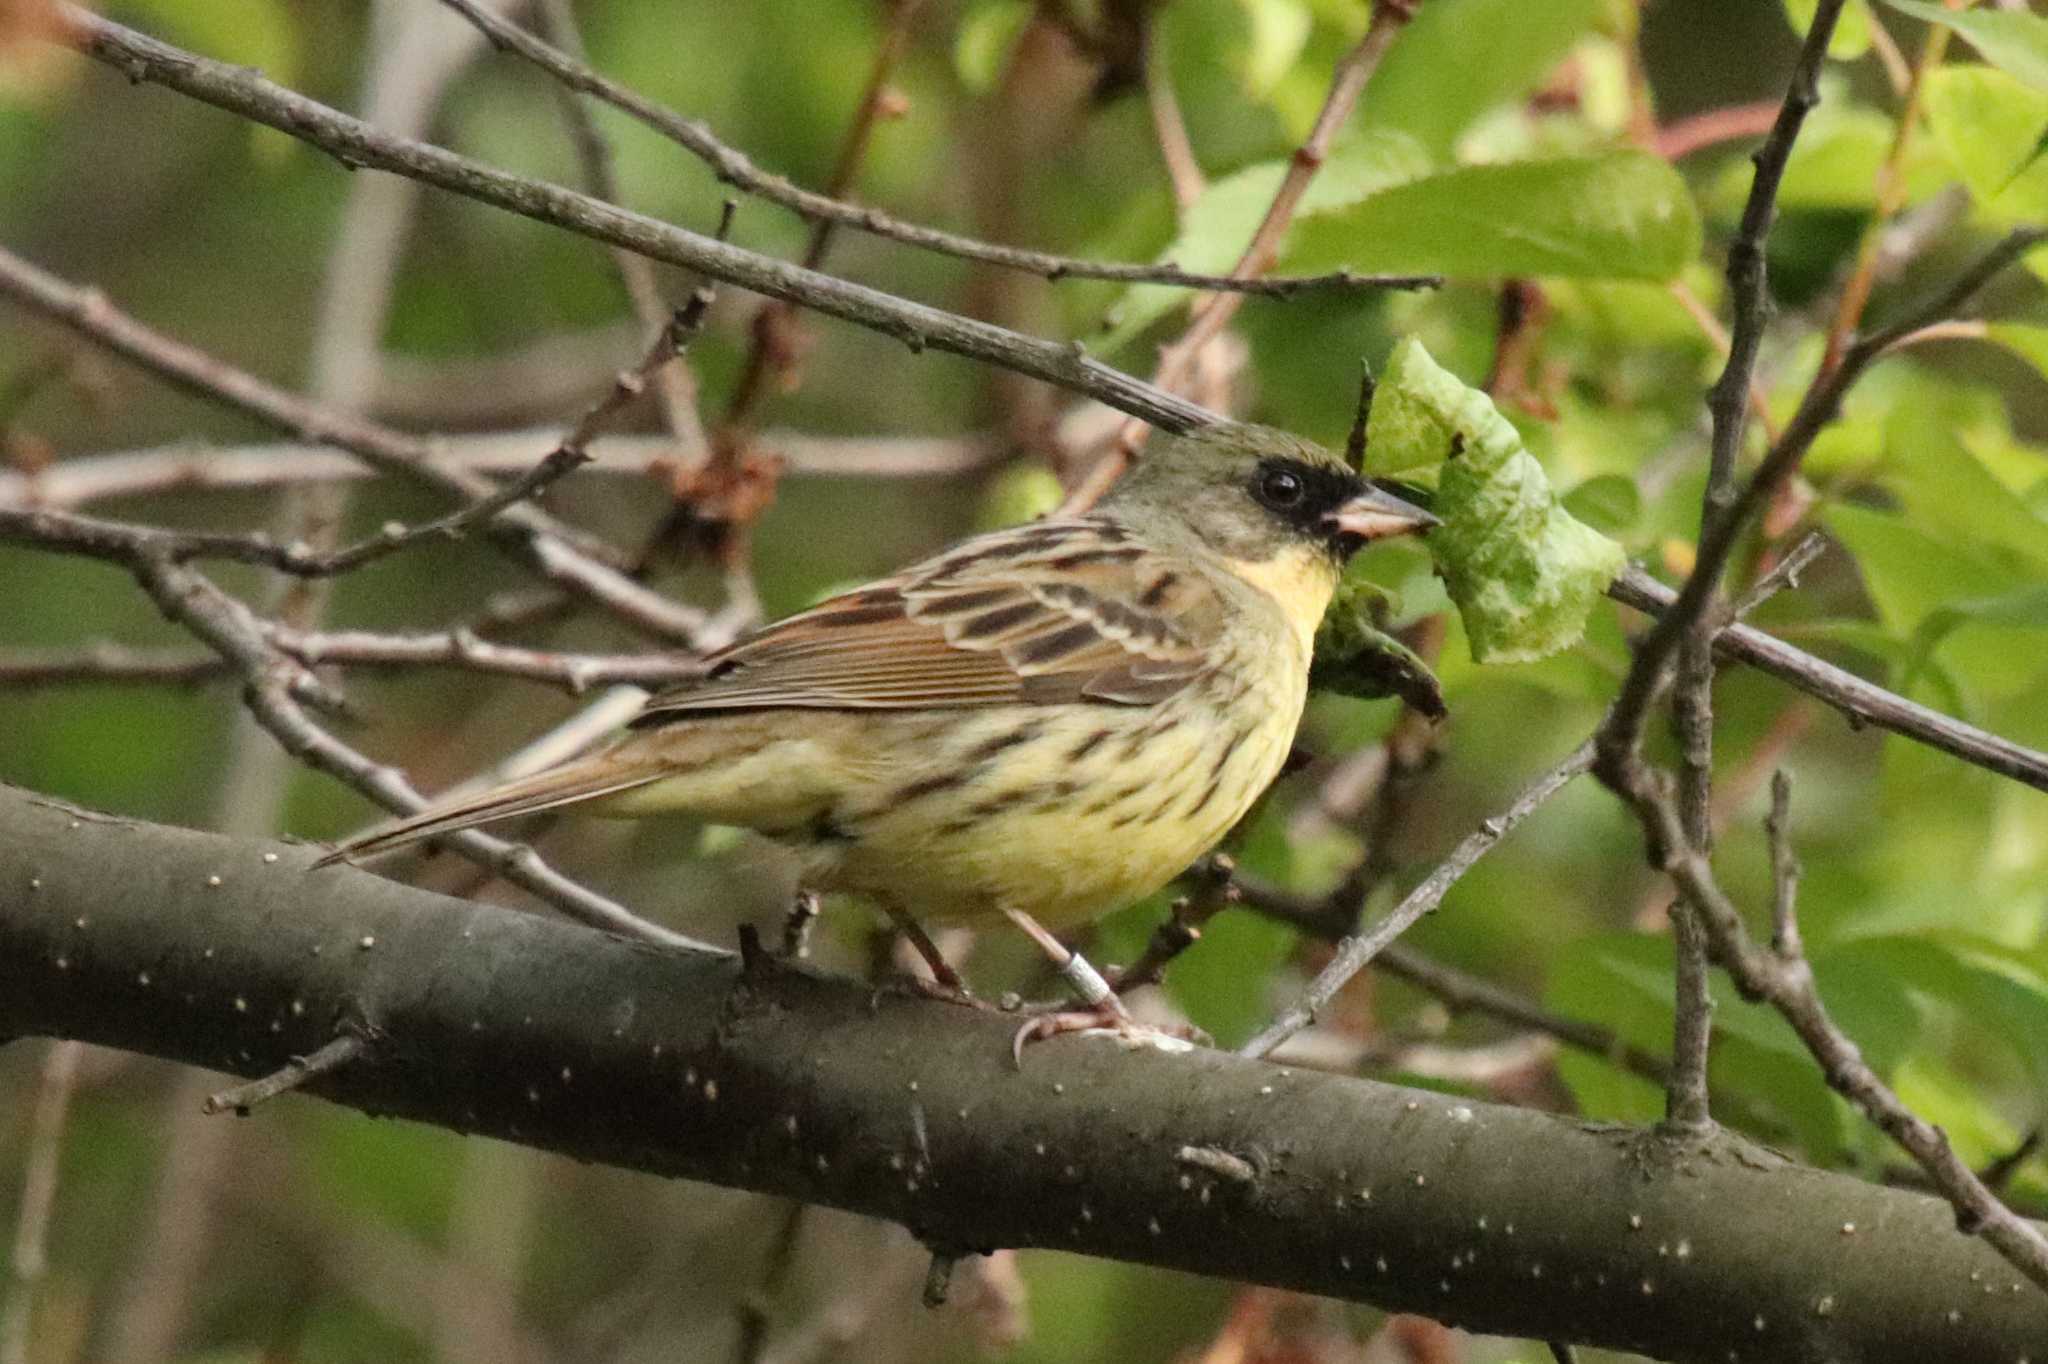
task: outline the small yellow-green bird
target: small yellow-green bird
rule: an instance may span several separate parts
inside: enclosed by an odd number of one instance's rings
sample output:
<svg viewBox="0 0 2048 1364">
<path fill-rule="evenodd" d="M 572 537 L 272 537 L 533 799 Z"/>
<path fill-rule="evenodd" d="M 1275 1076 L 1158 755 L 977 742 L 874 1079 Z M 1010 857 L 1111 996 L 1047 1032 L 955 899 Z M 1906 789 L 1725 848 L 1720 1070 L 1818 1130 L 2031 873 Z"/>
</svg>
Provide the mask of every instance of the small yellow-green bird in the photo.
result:
<svg viewBox="0 0 2048 1364">
<path fill-rule="evenodd" d="M 1155 442 L 1137 467 L 1091 512 L 977 536 L 889 577 L 763 628 L 708 659 L 704 676 L 651 697 L 623 735 L 592 755 L 418 813 L 339 846 L 330 861 L 513 816 L 584 802 L 602 816 L 686 815 L 756 830 L 799 853 L 805 887 L 868 895 L 908 928 L 941 982 L 958 985 L 915 922 L 1011 916 L 1065 965 L 1063 952 L 1039 927 L 1081 924 L 1158 889 L 1218 843 L 1281 770 L 1304 706 L 1313 637 L 1347 558 L 1368 541 L 1434 525 L 1431 515 L 1372 485 L 1330 451 L 1278 430 L 1233 423 Z"/>
</svg>

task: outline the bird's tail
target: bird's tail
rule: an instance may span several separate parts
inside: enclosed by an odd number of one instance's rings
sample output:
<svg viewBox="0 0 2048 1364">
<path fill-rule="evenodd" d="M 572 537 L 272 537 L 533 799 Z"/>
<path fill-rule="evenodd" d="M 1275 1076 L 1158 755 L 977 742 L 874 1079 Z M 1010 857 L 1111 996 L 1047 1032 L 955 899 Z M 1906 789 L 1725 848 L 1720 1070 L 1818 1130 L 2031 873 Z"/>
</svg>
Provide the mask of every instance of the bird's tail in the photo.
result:
<svg viewBox="0 0 2048 1364">
<path fill-rule="evenodd" d="M 418 841 L 504 819 L 597 799 L 639 787 L 660 779 L 663 771 L 650 764 L 623 763 L 612 753 L 601 753 L 474 793 L 435 803 L 405 818 L 346 840 L 314 865 L 323 866 L 346 859 L 385 852 Z"/>
</svg>

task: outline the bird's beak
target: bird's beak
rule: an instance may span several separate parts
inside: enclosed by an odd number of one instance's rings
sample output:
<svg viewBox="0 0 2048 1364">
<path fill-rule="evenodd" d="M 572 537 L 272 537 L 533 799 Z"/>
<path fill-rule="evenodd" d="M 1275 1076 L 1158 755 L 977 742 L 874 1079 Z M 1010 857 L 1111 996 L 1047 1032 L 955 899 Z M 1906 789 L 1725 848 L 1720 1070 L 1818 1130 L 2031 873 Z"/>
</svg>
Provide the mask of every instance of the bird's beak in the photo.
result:
<svg viewBox="0 0 2048 1364">
<path fill-rule="evenodd" d="M 1325 525 L 1336 534 L 1371 541 L 1390 536 L 1424 530 L 1440 525 L 1440 519 L 1423 509 L 1374 486 L 1344 502 L 1325 516 Z"/>
</svg>

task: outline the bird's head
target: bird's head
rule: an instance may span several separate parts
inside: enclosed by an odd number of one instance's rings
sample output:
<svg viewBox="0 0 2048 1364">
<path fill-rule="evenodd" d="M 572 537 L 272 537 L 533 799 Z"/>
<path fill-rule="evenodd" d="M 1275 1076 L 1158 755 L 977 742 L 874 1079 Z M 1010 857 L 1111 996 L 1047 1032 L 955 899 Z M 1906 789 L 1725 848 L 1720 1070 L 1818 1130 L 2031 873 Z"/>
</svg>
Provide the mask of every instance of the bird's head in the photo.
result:
<svg viewBox="0 0 2048 1364">
<path fill-rule="evenodd" d="M 1434 515 L 1376 486 L 1331 450 L 1278 429 L 1226 422 L 1188 435 L 1159 438 L 1104 502 L 1105 509 L 1140 517 L 1160 530 L 1170 527 L 1241 564 L 1267 564 L 1313 558 L 1334 569 L 1373 540 L 1424 530 L 1439 523 Z"/>
</svg>

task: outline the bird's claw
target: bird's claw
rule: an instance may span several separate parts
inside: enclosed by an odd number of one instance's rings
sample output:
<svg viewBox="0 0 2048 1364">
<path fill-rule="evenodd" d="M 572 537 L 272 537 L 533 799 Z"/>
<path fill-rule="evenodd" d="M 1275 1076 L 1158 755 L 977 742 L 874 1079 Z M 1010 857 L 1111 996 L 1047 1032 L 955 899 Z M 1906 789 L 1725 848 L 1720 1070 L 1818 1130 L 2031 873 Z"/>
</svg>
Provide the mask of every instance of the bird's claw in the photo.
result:
<svg viewBox="0 0 2048 1364">
<path fill-rule="evenodd" d="M 993 1011 L 995 1006 L 971 993 L 964 985 L 939 981 L 922 976 L 907 976 L 900 977 L 901 984 L 912 993 L 924 998 L 986 1011 Z"/>
</svg>

